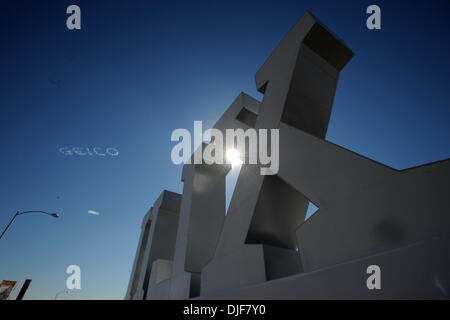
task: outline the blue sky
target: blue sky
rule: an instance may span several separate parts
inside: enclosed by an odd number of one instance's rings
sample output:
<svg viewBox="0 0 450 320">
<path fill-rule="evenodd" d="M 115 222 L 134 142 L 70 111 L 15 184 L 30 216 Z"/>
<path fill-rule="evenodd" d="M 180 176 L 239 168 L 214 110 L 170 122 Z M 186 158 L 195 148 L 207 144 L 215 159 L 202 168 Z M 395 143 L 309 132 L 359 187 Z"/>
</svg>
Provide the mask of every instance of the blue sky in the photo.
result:
<svg viewBox="0 0 450 320">
<path fill-rule="evenodd" d="M 38 214 L 18 217 L 0 242 L 0 280 L 19 280 L 14 298 L 26 278 L 32 279 L 26 299 L 53 299 L 57 292 L 65 289 L 67 265 L 75 264 L 81 267 L 82 289 L 62 299 L 122 299 L 126 290 L 139 236 L 142 218 L 163 189 L 182 192 L 181 167 L 171 163 L 171 132 L 177 128 L 193 129 L 193 120 L 202 120 L 204 128 L 213 125 L 241 90 L 261 100 L 255 88 L 253 75 L 305 10 L 309 10 L 348 45 L 356 54 L 341 74 L 326 140 L 398 169 L 449 158 L 450 116 L 450 54 L 448 13 L 450 6 L 448 1 L 242 1 L 26 1 L 2 1 L 0 12 L 0 32 L 2 43 L 0 66 L 0 145 L 0 226 L 4 228 L 15 211 L 36 209 L 61 212 L 61 218 L 57 220 Z M 62 147 L 114 147 L 120 152 L 118 156 L 66 156 L 57 151 Z M 67 6 L 71 4 L 80 5 L 82 13 L 82 30 L 70 32 L 65 26 Z M 367 5 L 379 4 L 382 14 L 382 30 L 370 31 L 365 26 Z M 99 211 L 99 216 L 88 215 L 87 210 Z"/>
</svg>

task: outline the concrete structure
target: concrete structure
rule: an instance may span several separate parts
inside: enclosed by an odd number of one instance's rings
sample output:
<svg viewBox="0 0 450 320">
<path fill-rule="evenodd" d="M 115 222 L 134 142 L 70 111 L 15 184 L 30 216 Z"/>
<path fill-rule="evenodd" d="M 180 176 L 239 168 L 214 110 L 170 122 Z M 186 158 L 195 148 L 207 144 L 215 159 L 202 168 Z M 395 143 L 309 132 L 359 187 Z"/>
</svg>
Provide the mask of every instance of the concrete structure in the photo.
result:
<svg viewBox="0 0 450 320">
<path fill-rule="evenodd" d="M 185 299 L 198 296 L 200 292 L 200 275 L 202 270 L 213 257 L 225 218 L 225 178 L 230 169 L 230 165 L 185 164 L 183 168 L 182 179 L 184 184 L 174 261 L 173 278 L 169 297 L 175 299 Z M 258 113 L 259 102 L 242 92 L 235 100 L 214 127 L 221 130 L 228 128 L 248 128 L 248 126 L 241 123 L 238 119 L 242 110 L 253 113 Z"/>
<path fill-rule="evenodd" d="M 172 262 L 174 255 L 178 224 L 181 199 L 181 195 L 167 191 L 163 191 L 152 207 L 143 219 L 141 235 L 126 296 L 127 299 L 141 300 L 154 297 L 166 297 L 165 293 L 170 285 L 170 280 L 172 272 Z"/>
<path fill-rule="evenodd" d="M 225 176 L 231 168 L 227 165 L 184 165 L 182 179 L 184 186 L 182 200 L 178 194 L 166 202 L 159 199 L 145 219 L 126 299 L 186 299 L 191 298 L 256 299 L 449 298 L 450 286 L 450 197 L 450 159 L 401 171 L 393 169 L 331 143 L 325 140 L 339 74 L 354 55 L 351 50 L 316 20 L 310 13 L 306 12 L 290 31 L 255 75 L 257 89 L 265 95 L 261 103 L 242 92 L 215 125 L 217 129 L 237 128 L 280 129 L 280 169 L 276 175 L 260 176 L 260 165 L 243 165 L 226 216 L 225 211 Z M 380 266 L 382 287 L 379 291 L 367 288 L 367 266 Z M 154 227 L 165 214 L 160 204 L 174 202 L 170 223 Z M 319 209 L 312 217 L 304 221 L 309 203 L 314 203 Z"/>
</svg>

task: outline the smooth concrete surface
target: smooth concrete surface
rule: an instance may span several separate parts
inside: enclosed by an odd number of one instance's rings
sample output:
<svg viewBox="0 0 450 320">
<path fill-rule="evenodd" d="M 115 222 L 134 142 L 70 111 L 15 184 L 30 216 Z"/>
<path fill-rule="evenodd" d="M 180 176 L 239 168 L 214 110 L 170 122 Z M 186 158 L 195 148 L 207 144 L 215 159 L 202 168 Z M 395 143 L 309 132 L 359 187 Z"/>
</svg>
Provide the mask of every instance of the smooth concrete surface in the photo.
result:
<svg viewBox="0 0 450 320">
<path fill-rule="evenodd" d="M 191 273 L 200 273 L 205 264 L 209 261 L 214 253 L 217 241 L 225 216 L 225 175 L 212 170 L 208 170 L 208 165 L 192 165 L 185 165 L 183 169 L 183 177 L 184 185 L 177 239 L 177 245 L 175 249 L 174 268 L 174 280 L 171 285 L 171 298 L 178 299 L 191 297 L 191 291 L 199 292 L 199 288 L 192 287 L 191 278 Z"/>
<path fill-rule="evenodd" d="M 146 297 L 146 300 L 168 299 L 169 295 L 172 272 L 173 261 L 161 259 L 158 259 L 153 262 L 149 282 L 148 289 L 148 293 Z"/>
<path fill-rule="evenodd" d="M 444 208 L 450 208 L 450 200 L 448 196 L 450 188 L 450 161 L 445 161 L 400 171 L 390 168 L 286 125 L 282 124 L 280 128 L 280 153 L 289 151 L 289 155 L 282 158 L 279 177 L 304 194 L 321 209 L 297 229 L 297 242 L 305 271 L 313 270 L 321 267 L 366 255 L 382 250 L 388 250 L 433 236 L 442 236 L 450 232 L 450 212 Z M 290 146 L 294 142 L 300 147 L 294 151 Z M 302 170 L 292 170 L 301 163 Z M 307 154 L 299 150 L 310 150 Z"/>
<path fill-rule="evenodd" d="M 284 278 L 244 287 L 234 288 L 229 290 L 219 291 L 212 295 L 200 296 L 199 299 L 231 299 L 244 300 L 255 299 L 288 300 L 303 299 L 404 299 L 450 299 L 450 255 L 450 236 L 444 237 L 435 237 L 392 250 L 386 251 L 366 257 Z M 381 290 L 368 289 L 366 285 L 368 276 L 367 268 L 372 265 L 379 265 L 381 272 Z"/>
<path fill-rule="evenodd" d="M 134 289 L 134 295 L 128 294 L 127 297 L 134 300 L 145 300 L 147 297 L 150 280 L 152 272 L 152 267 L 154 262 L 159 259 L 168 260 L 173 260 L 178 224 L 178 220 L 181 201 L 181 195 L 179 194 L 164 190 L 154 204 L 151 210 L 151 222 L 146 245 L 142 247 L 141 251 L 138 258 L 140 261 L 139 269 L 134 272 L 135 274 L 131 288 Z"/>
<path fill-rule="evenodd" d="M 175 252 L 173 272 L 170 293 L 170 299 L 186 299 L 195 297 L 200 294 L 201 273 L 206 264 L 213 258 L 225 218 L 225 187 L 226 175 L 231 170 L 231 165 L 184 164 L 182 176 L 183 186 L 183 193 Z M 245 109 L 255 114 L 259 111 L 259 102 L 246 94 L 241 92 L 232 104 L 213 127 L 222 131 L 225 137 L 225 129 L 233 128 L 234 129 L 241 128 L 245 130 L 249 128 L 247 124 L 237 119 L 239 114 Z M 202 148 L 206 147 L 205 143 Z"/>
<path fill-rule="evenodd" d="M 152 207 L 144 217 L 141 228 L 141 233 L 136 254 L 135 257 L 129 282 L 129 284 L 125 298 L 127 300 L 133 300 L 137 292 L 139 292 L 138 295 L 141 296 L 141 287 L 138 291 L 138 284 L 139 280 L 143 267 L 143 260 L 146 249 L 148 243 L 150 230 L 152 215 Z"/>
</svg>

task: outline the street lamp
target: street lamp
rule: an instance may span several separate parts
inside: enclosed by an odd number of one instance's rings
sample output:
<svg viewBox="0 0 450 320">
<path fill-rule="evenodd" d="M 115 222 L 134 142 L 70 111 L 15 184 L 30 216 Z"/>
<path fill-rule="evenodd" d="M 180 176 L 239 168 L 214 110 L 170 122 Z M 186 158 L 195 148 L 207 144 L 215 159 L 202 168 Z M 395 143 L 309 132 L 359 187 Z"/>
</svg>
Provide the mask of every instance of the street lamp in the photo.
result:
<svg viewBox="0 0 450 320">
<path fill-rule="evenodd" d="M 71 292 L 68 290 L 64 290 L 66 291 L 61 291 L 56 293 L 54 300 L 58 300 L 57 299 L 60 294 L 66 293 L 64 294 L 68 294 Z"/>
<path fill-rule="evenodd" d="M 0 240 L 2 238 L 4 234 L 15 219 L 18 215 L 26 214 L 31 213 L 40 213 L 45 214 L 51 216 L 55 218 L 59 218 L 59 214 L 57 213 L 51 213 L 43 211 L 37 210 L 30 210 L 32 211 L 27 211 L 21 212 L 17 211 L 11 220 L 3 231 L 0 236 Z"/>
</svg>

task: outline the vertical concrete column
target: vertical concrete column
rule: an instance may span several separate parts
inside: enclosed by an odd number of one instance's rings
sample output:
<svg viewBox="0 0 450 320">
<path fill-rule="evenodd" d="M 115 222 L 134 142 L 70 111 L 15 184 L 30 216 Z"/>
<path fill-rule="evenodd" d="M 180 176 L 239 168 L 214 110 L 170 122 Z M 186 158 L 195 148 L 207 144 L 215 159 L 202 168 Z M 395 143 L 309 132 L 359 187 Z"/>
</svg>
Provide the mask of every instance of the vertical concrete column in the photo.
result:
<svg viewBox="0 0 450 320">
<path fill-rule="evenodd" d="M 179 194 L 164 190 L 154 204 L 152 212 L 152 224 L 151 224 L 147 243 L 142 260 L 141 270 L 134 299 L 139 300 L 146 299 L 150 296 L 148 292 L 153 263 L 158 259 L 169 260 L 173 260 L 178 225 L 178 221 L 181 199 L 181 195 Z"/>
<path fill-rule="evenodd" d="M 125 300 L 133 300 L 136 293 L 139 280 L 142 269 L 142 263 L 148 242 L 149 236 L 152 217 L 152 207 L 144 217 L 142 222 L 140 238 L 133 265 Z M 142 294 L 139 294 L 140 297 Z"/>
<path fill-rule="evenodd" d="M 170 295 L 171 299 L 185 299 L 199 295 L 200 289 L 201 270 L 211 260 L 214 255 L 225 217 L 226 176 L 230 169 L 230 165 L 187 164 L 183 167 L 182 180 L 184 184 L 173 269 Z M 246 94 L 241 92 L 213 127 L 222 131 L 224 138 L 226 129 L 247 129 L 253 125 L 259 109 L 260 102 Z"/>
<path fill-rule="evenodd" d="M 186 164 L 183 168 L 182 180 L 184 184 L 174 261 L 170 297 L 174 299 L 185 299 L 200 295 L 200 273 L 202 269 L 213 257 L 219 236 L 222 229 L 225 216 L 225 177 L 231 166 L 227 165 Z"/>
</svg>

